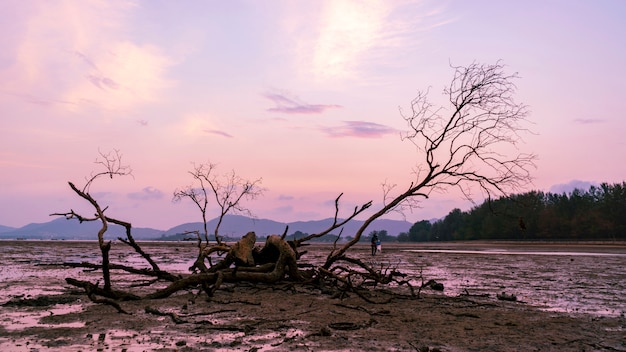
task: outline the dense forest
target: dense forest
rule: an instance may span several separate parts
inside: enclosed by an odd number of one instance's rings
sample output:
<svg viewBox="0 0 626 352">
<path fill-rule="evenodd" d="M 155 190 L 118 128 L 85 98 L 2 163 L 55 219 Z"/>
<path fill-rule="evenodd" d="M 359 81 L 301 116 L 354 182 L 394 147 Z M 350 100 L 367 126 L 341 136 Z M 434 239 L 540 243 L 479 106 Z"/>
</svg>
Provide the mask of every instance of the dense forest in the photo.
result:
<svg viewBox="0 0 626 352">
<path fill-rule="evenodd" d="M 398 235 L 398 241 L 407 242 L 471 240 L 626 240 L 626 182 L 614 184 L 604 183 L 598 186 L 592 186 L 586 191 L 577 189 L 570 193 L 557 194 L 534 191 L 488 201 L 465 212 L 455 208 L 444 218 L 435 222 L 421 221 L 414 224 L 408 232 Z"/>
</svg>

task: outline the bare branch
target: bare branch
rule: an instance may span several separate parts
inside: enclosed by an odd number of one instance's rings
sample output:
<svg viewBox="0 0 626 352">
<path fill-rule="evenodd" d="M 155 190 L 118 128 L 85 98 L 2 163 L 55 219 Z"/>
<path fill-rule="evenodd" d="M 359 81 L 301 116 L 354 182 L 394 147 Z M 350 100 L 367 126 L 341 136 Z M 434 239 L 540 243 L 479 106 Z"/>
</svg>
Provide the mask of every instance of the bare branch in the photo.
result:
<svg viewBox="0 0 626 352">
<path fill-rule="evenodd" d="M 237 213 L 252 216 L 252 212 L 242 204 L 244 200 L 252 200 L 262 195 L 265 190 L 260 186 L 263 179 L 250 180 L 244 179 L 237 175 L 234 170 L 224 175 L 215 175 L 216 164 L 208 162 L 204 164 L 194 165 L 194 169 L 188 173 L 193 177 L 195 182 L 199 183 L 199 188 L 192 185 L 175 190 L 173 200 L 175 203 L 187 197 L 194 202 L 201 212 L 204 225 L 204 234 L 207 245 L 209 242 L 207 224 L 207 209 L 209 201 L 209 197 L 213 198 L 220 209 L 220 215 L 214 233 L 215 239 L 218 244 L 221 242 L 219 236 L 219 228 L 226 214 L 231 213 Z"/>
<path fill-rule="evenodd" d="M 220 214 L 214 232 L 214 237 L 217 244 L 216 251 L 228 251 L 229 247 L 223 244 L 218 233 L 225 216 L 229 213 L 239 213 L 252 216 L 251 211 L 243 205 L 243 201 L 255 199 L 263 193 L 264 189 L 260 187 L 262 180 L 258 179 L 252 181 L 241 178 L 233 171 L 223 175 L 216 175 L 216 164 L 208 162 L 200 165 L 194 164 L 194 169 L 188 173 L 193 177 L 195 184 L 175 190 L 173 199 L 174 203 L 188 197 L 198 207 L 202 216 L 205 244 L 204 249 L 198 235 L 198 256 L 194 264 L 189 270 L 194 271 L 198 269 L 203 272 L 210 272 L 204 262 L 207 257 L 211 266 L 209 254 L 213 251 L 209 246 L 208 222 L 207 217 L 209 198 L 212 198 L 220 209 Z M 231 264 L 223 261 L 223 265 Z"/>
<path fill-rule="evenodd" d="M 90 177 L 86 179 L 86 183 L 81 191 L 88 194 L 90 187 L 95 180 L 103 176 L 109 176 L 111 179 L 115 176 L 132 176 L 132 169 L 127 165 L 122 165 L 122 155 L 119 150 L 114 150 L 106 153 L 99 151 L 100 157 L 96 159 L 94 163 L 101 166 L 104 170 L 96 173 L 92 173 Z"/>
<path fill-rule="evenodd" d="M 342 192 L 335 200 L 335 213 L 333 223 L 326 229 L 318 233 L 310 235 L 294 241 L 296 245 L 296 247 L 301 245 L 302 243 L 310 240 L 314 238 L 319 238 L 344 225 L 350 221 L 358 215 L 367 209 L 372 205 L 371 201 L 364 204 L 359 207 L 355 207 L 353 213 L 347 218 L 343 220 L 339 221 L 338 215 L 339 211 L 339 201 L 343 194 Z"/>
<path fill-rule="evenodd" d="M 418 92 L 417 96 L 411 103 L 411 113 L 407 115 L 400 111 L 409 128 L 403 137 L 417 147 L 419 160 L 415 179 L 405 191 L 394 196 L 389 196 L 394 186 L 383 186 L 385 202 L 382 208 L 365 221 L 352 240 L 341 249 L 332 253 L 325 265 L 326 269 L 357 242 L 371 222 L 390 211 L 414 207 L 416 200 L 427 199 L 431 193 L 452 187 L 458 188 L 466 198 L 473 201 L 476 192 L 488 198 L 516 191 L 531 183 L 530 170 L 534 168 L 535 155 L 518 152 L 518 144 L 522 142 L 521 135 L 530 131 L 526 128 L 528 109 L 526 105 L 515 102 L 513 97 L 516 90 L 513 80 L 518 78 L 517 74 L 506 74 L 502 62 L 491 65 L 473 63 L 467 67 L 453 66 L 454 74 L 450 86 L 444 89 L 449 101 L 449 106 L 436 108 L 427 99 L 428 92 Z"/>
<path fill-rule="evenodd" d="M 91 175 L 87 180 L 83 188 L 79 189 L 74 183 L 68 182 L 71 189 L 82 198 L 88 201 L 95 208 L 95 213 L 93 218 L 88 218 L 80 215 L 73 211 L 62 213 L 55 213 L 50 215 L 59 216 L 65 216 L 67 220 L 75 218 L 80 222 L 101 220 L 102 226 L 97 235 L 99 246 L 101 250 L 104 285 L 103 289 L 107 291 L 111 290 L 111 286 L 109 264 L 109 251 L 112 243 L 104 241 L 104 235 L 108 228 L 108 219 L 104 213 L 108 207 L 102 208 L 98 202 L 93 198 L 89 192 L 91 185 L 98 179 L 104 176 L 108 176 L 112 178 L 115 176 L 132 176 L 132 171 L 129 166 L 122 165 L 122 154 L 117 150 L 107 153 L 99 152 L 100 158 L 96 159 L 96 163 L 104 168 L 104 170 Z"/>
</svg>

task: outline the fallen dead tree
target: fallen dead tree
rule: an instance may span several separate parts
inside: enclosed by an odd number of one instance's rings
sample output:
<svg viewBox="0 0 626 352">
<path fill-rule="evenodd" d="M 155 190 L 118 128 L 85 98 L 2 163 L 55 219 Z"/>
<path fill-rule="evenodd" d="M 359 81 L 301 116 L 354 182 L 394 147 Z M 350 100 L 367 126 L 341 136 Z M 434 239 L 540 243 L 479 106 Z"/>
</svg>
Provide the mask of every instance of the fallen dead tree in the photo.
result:
<svg viewBox="0 0 626 352">
<path fill-rule="evenodd" d="M 289 282 L 315 286 L 330 294 L 344 295 L 351 291 L 371 302 L 364 292 L 376 286 L 393 283 L 409 287 L 412 296 L 418 294 L 406 277 L 394 268 L 374 268 L 359 260 L 345 255 L 347 247 L 337 249 L 336 243 L 323 266 L 300 268 L 297 261 L 306 253 L 304 249 L 310 240 L 324 236 L 341 227 L 366 210 L 372 205 L 371 201 L 355 208 L 351 215 L 344 219 L 339 219 L 339 204 L 342 194 L 336 198 L 334 221 L 328 228 L 300 239 L 286 241 L 287 228 L 282 235 L 269 235 L 262 245 L 257 245 L 257 236 L 251 231 L 231 246 L 216 237 L 214 243 L 210 242 L 205 232 L 204 241 L 198 231 L 193 231 L 197 235 L 199 254 L 188 274 L 172 273 L 162 270 L 152 258 L 132 237 L 132 224 L 105 215 L 106 207 L 102 207 L 89 193 L 89 188 L 98 178 L 130 175 L 130 168 L 121 164 L 121 154 L 116 152 L 102 155 L 97 163 L 105 167 L 105 171 L 93 175 L 81 190 L 70 182 L 70 188 L 94 207 L 96 211 L 94 217 L 86 217 L 73 211 L 53 214 L 82 222 L 99 221 L 103 225 L 97 236 L 102 254 L 102 263 L 63 263 L 68 266 L 102 271 L 105 285 L 67 278 L 69 284 L 84 289 L 92 301 L 111 305 L 123 313 L 123 309 L 113 301 L 166 298 L 180 291 L 201 290 L 210 297 L 225 283 L 236 283 L 241 282 L 271 284 Z M 103 239 L 110 223 L 124 226 L 126 237 L 118 237 L 119 241 L 131 247 L 149 264 L 150 268 L 139 268 L 111 262 L 109 258 L 111 243 Z M 170 282 L 167 286 L 142 295 L 111 287 L 111 271 L 120 271 L 153 278 L 143 286 L 159 282 Z M 214 253 L 221 254 L 221 260 L 215 264 L 210 261 Z M 196 195 L 193 201 L 205 202 L 205 193 L 202 197 Z M 250 191 L 250 186 L 245 186 L 244 192 Z M 242 199 L 240 194 L 235 199 Z"/>
<path fill-rule="evenodd" d="M 165 288 L 156 289 L 151 293 L 140 295 L 124 290 L 102 287 L 98 284 L 69 278 L 65 279 L 69 284 L 84 289 L 92 301 L 112 305 L 121 312 L 121 308 L 106 300 L 116 300 L 163 299 L 181 291 L 198 289 L 204 291 L 210 298 L 223 283 L 233 283 L 242 282 L 272 284 L 282 282 L 291 282 L 323 288 L 323 292 L 335 294 L 346 294 L 352 291 L 370 302 L 365 292 L 375 286 L 394 283 L 408 287 L 412 295 L 417 296 L 419 292 L 414 290 L 409 280 L 405 280 L 405 275 L 393 268 L 381 268 L 375 269 L 360 260 L 343 255 L 332 259 L 336 265 L 331 265 L 328 270 L 323 267 L 301 269 L 298 264 L 298 259 L 305 253 L 297 251 L 306 241 L 286 241 L 284 235 L 269 235 L 262 246 L 256 246 L 256 233 L 250 232 L 233 245 L 221 243 L 204 247 L 199 257 L 207 261 L 211 253 L 218 252 L 226 253 L 221 260 L 213 265 L 197 265 L 207 269 L 201 270 L 191 267 L 197 271 L 187 274 L 174 274 L 161 270 L 132 238 L 130 224 L 126 223 L 128 239 L 118 238 L 122 242 L 131 246 L 147 261 L 154 264 L 151 269 L 141 268 L 107 262 L 100 264 L 83 262 L 79 263 L 63 263 L 67 266 L 98 270 L 109 273 L 113 270 L 156 278 L 153 282 L 160 280 L 170 282 Z M 55 215 L 64 215 L 69 218 L 78 218 L 83 221 L 95 221 L 81 216 L 73 212 Z M 347 221 L 336 221 L 323 233 L 328 233 Z M 123 222 L 104 216 L 104 221 L 118 223 Z M 350 220 L 368 207 L 364 206 L 350 217 Z M 94 299 L 95 295 L 101 296 L 105 299 Z M 110 248 L 110 243 L 105 243 L 106 248 Z M 109 270 L 103 270 L 105 264 Z"/>
<path fill-rule="evenodd" d="M 351 250 L 359 241 L 372 222 L 388 213 L 415 207 L 417 201 L 429 198 L 431 193 L 450 187 L 457 187 L 469 200 L 476 191 L 490 198 L 493 194 L 504 195 L 523 186 L 530 180 L 529 170 L 533 165 L 534 155 L 522 154 L 507 156 L 499 151 L 517 144 L 527 112 L 524 105 L 515 103 L 512 96 L 515 86 L 511 81 L 516 75 L 505 75 L 502 64 L 491 65 L 473 64 L 467 67 L 453 67 L 455 74 L 451 84 L 443 92 L 449 97 L 450 115 L 440 115 L 444 108 L 433 109 L 427 98 L 427 92 L 421 92 L 411 103 L 411 115 L 402 115 L 410 130 L 402 137 L 416 147 L 421 158 L 415 171 L 415 179 L 397 193 L 395 185 L 383 184 L 384 204 L 366 219 L 349 241 L 341 245 L 335 242 L 322 264 L 305 267 L 300 266 L 300 260 L 307 252 L 303 249 L 311 240 L 325 236 L 336 230 L 341 234 L 343 226 L 372 207 L 371 201 L 356 207 L 350 215 L 342 219 L 339 215 L 341 193 L 335 200 L 334 221 L 328 228 L 299 239 L 286 240 L 287 228 L 282 235 L 272 235 L 257 245 L 257 235 L 251 231 L 234 244 L 226 244 L 218 234 L 223 217 L 230 212 L 246 212 L 240 201 L 261 195 L 260 180 L 250 181 L 241 179 L 233 172 L 220 179 L 214 175 L 215 164 L 197 165 L 190 173 L 198 184 L 174 191 L 174 200 L 191 199 L 201 212 L 204 223 L 203 232 L 196 231 L 198 252 L 189 273 L 170 273 L 161 269 L 133 238 L 131 224 L 106 215 L 108 207 L 102 207 L 89 191 L 92 184 L 99 178 L 131 175 L 130 167 L 122 165 L 120 152 L 105 154 L 96 162 L 106 169 L 91 176 L 81 190 L 70 182 L 70 188 L 95 208 L 94 216 L 86 217 L 73 211 L 51 214 L 81 221 L 98 221 L 102 225 L 97 235 L 103 261 L 99 264 L 85 263 L 85 268 L 102 270 L 104 285 L 69 279 L 68 284 L 83 288 L 94 302 L 108 303 L 128 299 L 162 299 L 182 291 L 193 290 L 206 293 L 209 298 L 226 283 L 252 283 L 276 285 L 286 282 L 317 287 L 323 292 L 338 296 L 356 294 L 368 301 L 379 303 L 386 302 L 370 298 L 368 292 L 379 287 L 406 287 L 410 297 L 418 297 L 423 285 L 415 284 L 418 278 L 409 278 L 395 267 L 375 267 L 351 255 Z M 139 269 L 110 262 L 111 242 L 103 240 L 110 222 L 123 226 L 127 233 L 118 239 L 135 250 L 149 265 L 150 269 Z M 110 270 L 120 270 L 153 278 L 149 283 L 164 282 L 168 285 L 141 294 L 133 293 L 129 289 L 112 288 Z M 210 198 L 216 201 L 221 214 L 214 232 L 214 241 L 210 240 L 205 218 Z M 213 254 L 221 254 L 217 263 L 212 262 Z M 99 301 L 94 295 L 102 296 L 106 299 Z"/>
</svg>

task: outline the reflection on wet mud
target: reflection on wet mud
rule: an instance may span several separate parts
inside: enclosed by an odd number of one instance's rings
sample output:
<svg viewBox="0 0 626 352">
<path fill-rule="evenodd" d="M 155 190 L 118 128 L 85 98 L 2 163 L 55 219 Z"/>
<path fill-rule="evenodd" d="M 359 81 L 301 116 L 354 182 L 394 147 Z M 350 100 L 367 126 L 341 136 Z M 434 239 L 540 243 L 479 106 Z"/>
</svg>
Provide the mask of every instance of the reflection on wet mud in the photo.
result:
<svg viewBox="0 0 626 352">
<path fill-rule="evenodd" d="M 625 314 L 626 300 L 623 295 L 626 289 L 626 254 L 619 250 L 603 251 L 577 246 L 571 248 L 564 246 L 558 250 L 534 249 L 530 247 L 512 248 L 490 245 L 464 247 L 458 244 L 449 248 L 442 244 L 435 248 L 421 245 L 397 247 L 388 244 L 381 255 L 372 257 L 367 246 L 356 250 L 355 256 L 366 262 L 384 267 L 394 267 L 414 277 L 413 285 L 420 285 L 420 272 L 426 282 L 431 279 L 444 284 L 445 290 L 441 292 L 424 289 L 426 293 L 453 296 L 464 294 L 496 296 L 501 293 L 514 294 L 522 304 L 534 305 L 548 311 L 589 314 L 595 316 L 621 316 Z M 80 312 L 86 299 L 82 293 L 71 302 L 39 302 L 40 297 L 67 292 L 66 277 L 95 281 L 101 278 L 100 272 L 60 266 L 64 262 L 83 262 L 100 263 L 99 247 L 93 242 L 0 241 L 0 311 L 0 329 L 9 332 L 29 328 L 82 328 L 84 323 L 71 320 L 72 312 Z M 164 331 L 155 330 L 148 333 L 128 330 L 108 329 L 104 332 L 93 332 L 83 350 L 106 350 L 111 346 L 121 347 L 129 351 L 158 349 L 170 343 L 182 348 L 185 342 L 174 340 Z M 301 330 L 288 328 L 288 323 L 276 332 L 247 335 L 244 331 L 211 331 L 211 339 L 197 345 L 212 348 L 241 344 L 258 346 L 257 351 L 270 350 L 273 343 L 288 340 L 306 334 Z M 195 258 L 196 249 L 193 243 L 149 243 L 142 246 L 163 269 L 176 273 L 185 273 Z M 128 246 L 115 242 L 111 262 L 149 268 L 148 264 Z M 327 257 L 328 247 L 310 248 L 304 262 L 319 264 Z M 30 350 L 39 348 L 34 341 L 17 338 L 10 341 L 0 342 L 0 349 L 9 346 Z M 114 282 L 124 285 L 143 279 L 128 273 L 115 273 Z M 216 314 L 206 323 L 222 325 L 237 318 L 227 314 L 223 316 Z M 47 310 L 34 309 L 41 303 Z M 56 343 L 62 346 L 64 342 L 60 339 Z M 18 307 L 10 302 L 20 302 Z"/>
<path fill-rule="evenodd" d="M 426 278 L 433 278 L 445 285 L 445 295 L 459 295 L 465 293 L 495 295 L 502 292 L 515 295 L 522 302 L 538 306 L 547 311 L 574 313 L 585 313 L 604 316 L 623 316 L 626 312 L 626 300 L 623 295 L 626 289 L 626 253 L 577 251 L 565 250 L 560 251 L 530 250 L 506 250 L 483 248 L 470 250 L 454 249 L 429 249 L 409 250 L 416 258 L 408 261 L 421 267 Z"/>
</svg>

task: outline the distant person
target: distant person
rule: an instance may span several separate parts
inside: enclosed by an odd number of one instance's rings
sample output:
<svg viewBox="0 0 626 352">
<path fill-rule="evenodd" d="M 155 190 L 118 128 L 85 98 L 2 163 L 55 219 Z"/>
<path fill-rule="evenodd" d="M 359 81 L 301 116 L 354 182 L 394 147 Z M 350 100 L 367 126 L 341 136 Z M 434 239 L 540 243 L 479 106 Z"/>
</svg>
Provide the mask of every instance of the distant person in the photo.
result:
<svg viewBox="0 0 626 352">
<path fill-rule="evenodd" d="M 381 241 L 379 238 L 376 243 L 376 246 L 377 252 L 381 252 L 382 254 L 382 246 Z"/>
<path fill-rule="evenodd" d="M 376 254 L 380 241 L 378 238 L 377 234 L 373 234 L 372 238 L 371 239 L 371 248 L 372 256 L 374 256 Z"/>
<path fill-rule="evenodd" d="M 523 217 L 519 217 L 519 227 L 521 231 L 522 235 L 522 239 L 525 239 L 526 225 L 523 219 Z"/>
</svg>

